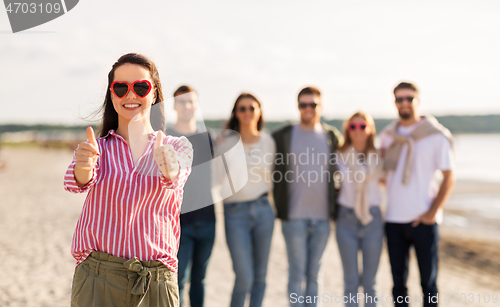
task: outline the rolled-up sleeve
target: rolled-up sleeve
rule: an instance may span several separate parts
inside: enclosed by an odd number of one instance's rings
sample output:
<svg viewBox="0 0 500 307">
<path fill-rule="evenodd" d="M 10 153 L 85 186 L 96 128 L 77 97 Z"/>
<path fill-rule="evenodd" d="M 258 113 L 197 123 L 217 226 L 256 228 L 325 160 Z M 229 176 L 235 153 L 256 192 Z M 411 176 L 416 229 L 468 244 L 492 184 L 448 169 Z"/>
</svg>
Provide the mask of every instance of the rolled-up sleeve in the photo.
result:
<svg viewBox="0 0 500 307">
<path fill-rule="evenodd" d="M 94 168 L 92 178 L 85 186 L 79 187 L 74 174 L 74 170 L 76 162 L 76 152 L 73 156 L 73 161 L 69 166 L 65 174 L 64 179 L 64 189 L 72 193 L 83 193 L 88 191 L 92 187 L 93 187 L 97 180 L 99 172 L 99 157 Z"/>
</svg>

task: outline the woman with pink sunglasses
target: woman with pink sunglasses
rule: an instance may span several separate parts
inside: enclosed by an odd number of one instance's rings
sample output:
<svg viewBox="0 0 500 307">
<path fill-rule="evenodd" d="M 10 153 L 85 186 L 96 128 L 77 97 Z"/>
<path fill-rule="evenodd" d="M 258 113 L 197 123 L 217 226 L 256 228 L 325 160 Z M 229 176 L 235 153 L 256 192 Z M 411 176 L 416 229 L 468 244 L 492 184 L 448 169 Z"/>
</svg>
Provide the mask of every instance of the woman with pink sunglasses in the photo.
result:
<svg viewBox="0 0 500 307">
<path fill-rule="evenodd" d="M 164 136 L 162 129 L 156 133 L 152 128 L 151 115 L 163 117 L 161 111 L 162 91 L 158 72 L 153 62 L 143 55 L 130 53 L 120 57 L 108 74 L 108 85 L 103 106 L 103 119 L 97 140 L 91 127 L 87 128 L 88 141 L 79 144 L 64 179 L 64 186 L 67 191 L 74 193 L 88 192 L 72 241 L 72 254 L 77 264 L 73 278 L 71 306 L 178 306 L 177 265 L 177 253 L 180 231 L 179 223 L 180 207 L 183 196 L 183 187 L 190 173 L 193 154 L 192 146 L 185 137 Z"/>
<path fill-rule="evenodd" d="M 376 305 L 375 279 L 382 249 L 383 231 L 383 226 L 380 208 L 381 199 L 380 192 L 380 183 L 382 164 L 379 153 L 374 144 L 375 132 L 375 125 L 371 116 L 362 112 L 357 112 L 344 123 L 344 136 L 345 142 L 338 152 L 339 169 L 338 176 L 341 182 L 340 192 L 338 201 L 339 207 L 336 224 L 336 237 L 344 271 L 344 301 L 346 306 L 353 307 L 358 307 L 357 297 L 365 302 L 364 306 L 371 307 Z M 361 249 L 363 262 L 361 280 L 358 265 L 358 253 Z M 359 286 L 364 288 L 358 297 Z M 351 297 L 356 298 L 353 303 Z"/>
</svg>

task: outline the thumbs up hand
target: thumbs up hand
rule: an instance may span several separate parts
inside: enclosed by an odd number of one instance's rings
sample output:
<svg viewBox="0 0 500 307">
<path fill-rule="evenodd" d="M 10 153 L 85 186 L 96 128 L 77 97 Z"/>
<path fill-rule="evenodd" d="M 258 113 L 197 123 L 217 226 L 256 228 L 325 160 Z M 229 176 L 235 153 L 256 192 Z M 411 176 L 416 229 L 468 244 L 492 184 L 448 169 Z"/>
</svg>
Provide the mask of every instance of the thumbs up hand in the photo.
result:
<svg viewBox="0 0 500 307">
<path fill-rule="evenodd" d="M 80 143 L 75 151 L 75 165 L 74 170 L 75 178 L 78 184 L 82 186 L 86 184 L 92 179 L 93 171 L 98 159 L 99 153 L 99 148 L 92 127 L 88 126 L 86 131 L 88 140 L 87 142 Z"/>
<path fill-rule="evenodd" d="M 168 144 L 163 145 L 163 140 L 165 136 L 161 130 L 158 130 L 156 141 L 154 147 L 154 157 L 157 164 L 160 170 L 164 177 L 170 180 L 175 180 L 179 173 L 179 165 L 177 157 L 177 153 L 172 145 Z"/>
</svg>

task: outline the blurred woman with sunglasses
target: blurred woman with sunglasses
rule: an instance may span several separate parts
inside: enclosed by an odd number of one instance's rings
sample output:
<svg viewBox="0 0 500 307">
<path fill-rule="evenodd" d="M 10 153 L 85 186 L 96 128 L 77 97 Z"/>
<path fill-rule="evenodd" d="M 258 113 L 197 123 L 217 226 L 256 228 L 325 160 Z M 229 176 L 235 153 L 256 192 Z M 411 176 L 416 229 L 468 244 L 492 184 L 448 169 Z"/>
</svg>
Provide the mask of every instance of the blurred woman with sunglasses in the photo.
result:
<svg viewBox="0 0 500 307">
<path fill-rule="evenodd" d="M 264 124 L 262 115 L 261 104 L 256 97 L 248 93 L 242 93 L 235 101 L 230 118 L 226 125 L 222 136 L 217 143 L 217 152 L 221 153 L 227 152 L 228 148 L 237 143 L 240 135 L 242 140 L 246 161 L 245 175 L 240 172 L 232 172 L 232 174 L 239 173 L 244 177 L 248 176 L 248 180 L 241 189 L 233 194 L 229 191 L 223 191 L 229 189 L 229 185 L 223 185 L 222 195 L 230 195 L 224 201 L 226 239 L 231 256 L 236 277 L 230 307 L 244 307 L 247 294 L 250 294 L 249 306 L 258 307 L 262 305 L 266 286 L 266 276 L 274 224 L 275 215 L 269 201 L 269 193 L 272 189 L 271 174 L 274 166 L 275 144 L 271 136 L 261 130 Z M 241 167 L 241 157 L 232 158 L 226 154 L 227 164 L 230 168 L 236 166 Z M 229 130 L 239 132 L 226 135 Z M 235 178 L 231 178 L 233 183 L 237 182 Z M 221 175 L 216 180 L 220 182 Z"/>
<path fill-rule="evenodd" d="M 108 74 L 108 85 L 103 106 L 103 117 L 99 138 L 95 138 L 91 127 L 87 128 L 87 142 L 79 144 L 65 176 L 64 186 L 67 191 L 74 193 L 88 192 L 72 241 L 72 254 L 77 263 L 73 280 L 71 306 L 178 306 L 177 265 L 177 251 L 179 240 L 179 217 L 184 185 L 190 173 L 193 154 L 191 143 L 184 137 L 165 136 L 161 131 L 155 132 L 151 124 L 151 116 L 157 112 L 161 113 L 162 90 L 158 72 L 153 62 L 143 55 L 130 53 L 120 57 Z"/>
<path fill-rule="evenodd" d="M 338 175 L 341 182 L 340 192 L 338 201 L 339 207 L 336 225 L 336 236 L 344 273 L 344 297 L 358 297 L 359 286 L 363 287 L 363 294 L 364 306 L 371 307 L 376 305 L 375 279 L 382 248 L 383 232 L 382 218 L 380 208 L 381 199 L 380 192 L 380 179 L 382 175 L 382 162 L 374 144 L 375 132 L 375 125 L 371 116 L 362 112 L 357 112 L 344 123 L 344 135 L 345 143 L 338 151 L 339 171 Z M 360 283 L 358 264 L 358 250 L 362 252 L 362 275 Z M 358 302 L 353 303 L 347 300 L 346 306 L 353 307 L 358 306 Z"/>
</svg>

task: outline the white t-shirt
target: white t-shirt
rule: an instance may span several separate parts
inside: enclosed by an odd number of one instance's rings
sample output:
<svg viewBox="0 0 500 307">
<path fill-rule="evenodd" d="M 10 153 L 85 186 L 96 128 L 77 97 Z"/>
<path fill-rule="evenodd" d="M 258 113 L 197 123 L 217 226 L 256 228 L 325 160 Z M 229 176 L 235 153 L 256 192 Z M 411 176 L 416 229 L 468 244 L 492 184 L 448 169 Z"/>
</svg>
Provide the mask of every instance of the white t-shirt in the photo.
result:
<svg viewBox="0 0 500 307">
<path fill-rule="evenodd" d="M 409 223 L 415 220 L 429 210 L 439 190 L 439 184 L 438 179 L 440 175 L 438 171 L 451 170 L 455 169 L 455 162 L 453 150 L 450 142 L 443 134 L 433 134 L 414 143 L 411 165 L 411 176 L 406 186 L 402 184 L 403 173 L 408 147 L 407 145 L 403 145 L 395 172 L 388 172 L 386 176 L 387 198 L 387 208 L 385 218 L 387 222 L 398 223 Z M 381 149 L 383 150 L 389 147 L 394 139 L 385 133 L 380 134 Z M 399 126 L 398 134 L 409 136 L 421 122 L 417 122 L 416 124 L 406 127 Z M 442 210 L 439 210 L 436 216 L 436 221 L 438 224 L 442 222 Z"/>
<path fill-rule="evenodd" d="M 274 170 L 274 162 L 276 150 L 276 146 L 273 138 L 267 133 L 261 132 L 259 140 L 252 144 L 243 143 L 243 147 L 246 160 L 246 170 L 248 173 L 248 180 L 241 189 L 232 195 L 229 185 L 222 185 L 222 195 L 231 195 L 224 199 L 224 203 L 243 202 L 257 199 L 262 194 L 271 191 L 273 187 L 272 178 L 272 173 Z M 236 165 L 244 166 L 245 161 L 241 161 L 241 157 L 237 156 L 226 155 L 228 165 Z M 221 144 L 222 149 L 225 144 Z"/>
<path fill-rule="evenodd" d="M 355 190 L 357 177 L 358 175 L 348 168 L 347 164 L 340 158 L 338 161 L 338 171 L 342 174 L 342 178 L 338 203 L 343 206 L 354 209 L 354 205 L 356 196 L 356 192 Z M 379 177 L 366 181 L 366 194 L 368 198 L 368 204 L 371 206 L 379 206 L 381 203 L 380 182 L 380 178 Z M 375 160 L 371 159 L 372 163 L 377 163 L 379 159 Z"/>
</svg>

